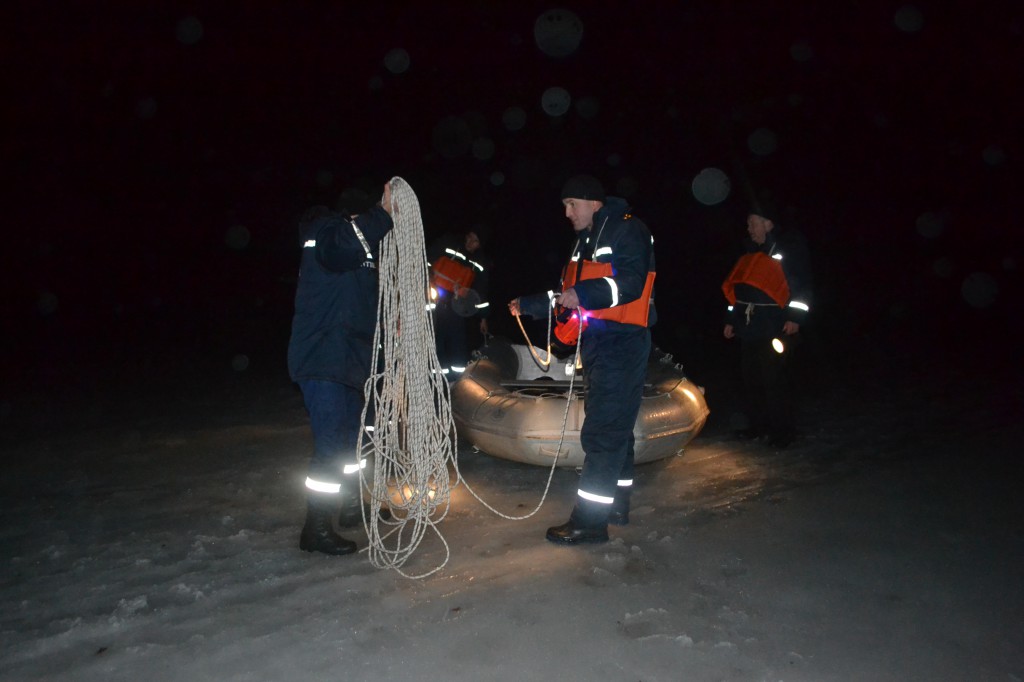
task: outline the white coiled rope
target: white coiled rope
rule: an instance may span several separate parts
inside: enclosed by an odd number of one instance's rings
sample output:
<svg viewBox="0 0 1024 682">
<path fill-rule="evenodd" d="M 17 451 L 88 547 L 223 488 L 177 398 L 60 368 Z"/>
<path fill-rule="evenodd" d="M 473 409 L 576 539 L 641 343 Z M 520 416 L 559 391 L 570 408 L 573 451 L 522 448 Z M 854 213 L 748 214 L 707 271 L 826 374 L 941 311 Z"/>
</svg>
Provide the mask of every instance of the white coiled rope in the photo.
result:
<svg viewBox="0 0 1024 682">
<path fill-rule="evenodd" d="M 361 433 L 359 447 L 365 455 L 372 449 L 374 465 L 372 483 L 360 472 L 361 487 L 369 493 L 371 511 L 364 520 L 369 540 L 369 559 L 376 568 L 392 568 L 408 578 L 423 578 L 443 568 L 451 551 L 437 527 L 450 509 L 449 461 L 454 462 L 457 445 L 451 412 L 449 388 L 436 355 L 432 317 L 427 307 L 428 271 L 422 221 L 417 197 L 410 186 L 398 176 L 391 180 L 391 211 L 395 226 L 381 242 L 379 262 L 379 302 L 370 377 L 365 386 L 364 424 L 372 413 L 373 431 Z M 445 549 L 444 561 L 434 569 L 418 575 L 408 575 L 400 569 L 430 531 L 437 535 Z M 393 518 L 382 521 L 379 510 L 390 509 Z"/>
<path fill-rule="evenodd" d="M 373 566 L 393 569 L 407 578 L 424 578 L 444 568 L 450 556 L 450 547 L 437 526 L 450 511 L 450 490 L 462 481 L 471 495 L 496 514 L 506 519 L 523 520 L 535 514 L 545 501 L 561 449 L 572 391 L 571 382 L 560 437 L 542 498 L 534 510 L 522 516 L 508 516 L 483 501 L 462 477 L 457 464 L 457 438 L 452 415 L 449 387 L 436 354 L 433 321 L 427 304 L 428 272 L 423 226 L 418 200 L 411 187 L 400 176 L 391 179 L 391 211 L 395 226 L 381 242 L 378 266 L 379 296 L 371 374 L 364 387 L 366 400 L 362 416 L 363 425 L 371 415 L 373 428 L 361 431 L 358 446 L 364 457 L 373 456 L 373 478 L 360 469 L 360 487 L 369 494 L 369 509 L 364 509 L 364 523 L 369 540 L 368 555 Z M 437 536 L 445 550 L 443 562 L 428 571 L 412 575 L 401 569 L 430 532 Z M 391 519 L 381 519 L 380 510 L 390 509 Z M 454 484 L 449 474 L 449 463 L 455 475 Z M 548 360 L 551 355 L 549 326 Z"/>
</svg>

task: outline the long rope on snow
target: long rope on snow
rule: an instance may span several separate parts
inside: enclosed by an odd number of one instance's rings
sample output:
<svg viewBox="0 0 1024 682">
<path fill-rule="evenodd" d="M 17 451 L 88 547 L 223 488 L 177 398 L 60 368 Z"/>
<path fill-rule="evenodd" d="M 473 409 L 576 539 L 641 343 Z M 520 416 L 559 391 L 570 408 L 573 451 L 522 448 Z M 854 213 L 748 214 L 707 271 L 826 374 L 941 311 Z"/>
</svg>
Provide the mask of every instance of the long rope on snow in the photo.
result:
<svg viewBox="0 0 1024 682">
<path fill-rule="evenodd" d="M 369 515 L 364 508 L 364 522 L 369 540 L 368 553 L 372 566 L 393 569 L 407 578 L 421 579 L 443 569 L 450 557 L 450 548 L 437 526 L 450 511 L 451 489 L 462 482 L 473 497 L 495 514 L 514 521 L 534 516 L 546 499 L 561 450 L 575 375 L 570 382 L 560 438 L 542 497 L 533 511 L 521 516 L 506 515 L 485 502 L 460 474 L 457 461 L 457 437 L 452 414 L 449 386 L 436 355 L 433 321 L 427 305 L 428 273 L 423 225 L 418 200 L 411 187 L 400 177 L 391 178 L 393 229 L 382 239 L 378 267 L 378 311 L 370 376 L 365 385 L 362 424 L 368 424 L 367 415 L 373 415 L 372 429 L 361 430 L 357 448 L 365 456 L 373 455 L 374 467 L 371 479 L 360 469 L 360 486 L 370 496 Z M 438 537 L 446 551 L 442 563 L 423 573 L 411 575 L 401 569 L 430 531 Z M 380 519 L 380 510 L 387 507 L 393 516 L 388 520 Z M 549 321 L 547 357 L 550 365 L 551 330 Z M 454 485 L 449 477 L 449 462 L 456 476 Z M 574 366 L 579 364 L 578 344 Z"/>
</svg>

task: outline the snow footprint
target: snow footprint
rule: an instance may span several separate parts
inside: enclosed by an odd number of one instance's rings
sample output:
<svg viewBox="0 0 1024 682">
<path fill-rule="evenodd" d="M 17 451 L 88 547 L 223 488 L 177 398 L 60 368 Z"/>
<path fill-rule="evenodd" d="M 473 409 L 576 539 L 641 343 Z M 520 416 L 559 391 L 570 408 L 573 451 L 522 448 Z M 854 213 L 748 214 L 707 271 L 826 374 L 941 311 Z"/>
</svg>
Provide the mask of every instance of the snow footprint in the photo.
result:
<svg viewBox="0 0 1024 682">
<path fill-rule="evenodd" d="M 632 639 L 643 641 L 656 639 L 665 640 L 673 640 L 683 646 L 693 646 L 693 639 L 686 635 L 674 633 L 671 624 L 670 614 L 664 609 L 658 608 L 649 608 L 636 613 L 626 613 L 620 624 L 623 634 Z"/>
</svg>

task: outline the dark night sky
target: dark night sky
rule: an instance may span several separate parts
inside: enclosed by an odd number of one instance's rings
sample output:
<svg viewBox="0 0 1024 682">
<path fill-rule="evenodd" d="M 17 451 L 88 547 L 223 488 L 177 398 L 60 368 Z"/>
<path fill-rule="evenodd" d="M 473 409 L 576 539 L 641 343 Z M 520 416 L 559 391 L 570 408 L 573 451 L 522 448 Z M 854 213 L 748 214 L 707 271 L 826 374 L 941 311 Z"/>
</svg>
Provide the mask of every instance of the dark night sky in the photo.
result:
<svg viewBox="0 0 1024 682">
<path fill-rule="evenodd" d="M 484 225 L 497 266 L 496 299 L 549 287 L 572 236 L 558 204 L 558 187 L 569 174 L 588 170 L 631 200 L 658 240 L 660 318 L 655 341 L 696 361 L 719 339 L 720 283 L 737 250 L 750 191 L 771 194 L 810 241 L 818 287 L 817 334 L 823 343 L 866 339 L 909 346 L 941 334 L 939 345 L 962 348 L 986 338 L 1014 339 L 1001 311 L 1019 305 L 1022 229 L 1010 211 L 1010 198 L 1020 191 L 1024 12 L 1006 3 L 798 2 L 564 3 L 584 29 L 578 47 L 562 58 L 545 54 L 535 39 L 535 21 L 555 4 L 533 2 L 387 3 L 150 3 L 17 3 L 3 10 L 6 89 L 4 151 L 9 191 L 4 273 L 2 369 L 12 379 L 61 383 L 72 367 L 141 357 L 148 368 L 187 362 L 227 368 L 237 354 L 282 375 L 296 265 L 295 218 L 310 203 L 333 203 L 347 186 L 373 189 L 395 174 L 407 179 L 419 196 L 428 236 Z M 720 167 L 732 181 L 728 199 L 709 207 L 695 199 L 690 182 L 705 167 Z M 553 85 L 567 89 L 574 105 L 561 117 L 544 113 L 540 96 Z M 775 150 L 755 154 L 750 136 L 762 128 L 775 135 Z M 409 69 L 393 74 L 385 58 L 395 48 L 409 54 Z M 509 131 L 502 116 L 512 106 L 527 113 L 523 128 Z M 493 155 L 472 153 L 481 140 L 493 144 Z"/>
</svg>

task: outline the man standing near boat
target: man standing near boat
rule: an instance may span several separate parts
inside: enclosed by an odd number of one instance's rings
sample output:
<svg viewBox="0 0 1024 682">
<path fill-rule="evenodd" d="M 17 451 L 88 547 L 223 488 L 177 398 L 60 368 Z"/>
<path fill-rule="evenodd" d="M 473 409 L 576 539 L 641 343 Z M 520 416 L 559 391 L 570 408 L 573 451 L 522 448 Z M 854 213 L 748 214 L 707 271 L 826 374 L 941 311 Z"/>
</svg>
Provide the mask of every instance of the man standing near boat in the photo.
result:
<svg viewBox="0 0 1024 682">
<path fill-rule="evenodd" d="M 489 302 L 487 298 L 492 264 L 482 248 L 483 229 L 478 227 L 459 235 L 446 234 L 434 242 L 427 251 L 431 269 L 431 299 L 434 305 L 434 323 L 437 355 L 444 373 L 451 382 L 457 380 L 465 370 L 470 356 L 467 341 L 466 318 L 479 317 L 480 335 L 486 340 L 488 333 Z"/>
<path fill-rule="evenodd" d="M 509 304 L 510 313 L 544 319 L 557 306 L 574 313 L 573 322 L 582 328 L 579 338 L 587 413 L 579 436 L 585 456 L 576 502 L 567 523 L 547 530 L 547 540 L 565 545 L 608 541 L 607 525 L 626 525 L 633 480 L 634 452 L 633 430 L 640 407 L 651 344 L 650 330 L 656 320 L 653 296 L 655 269 L 653 239 L 645 224 L 633 216 L 627 203 L 619 197 L 606 197 L 601 182 L 591 175 L 575 175 L 565 183 L 561 195 L 565 213 L 578 237 L 563 275 L 561 291 L 515 298 Z"/>
<path fill-rule="evenodd" d="M 772 219 L 774 211 L 763 204 L 753 206 L 747 217 L 748 238 L 745 242 L 745 251 L 721 286 L 729 303 L 723 334 L 726 339 L 739 338 L 744 408 L 750 425 L 736 434 L 743 439 L 766 438 L 769 445 L 783 449 L 794 440 L 796 434 L 791 379 L 793 356 L 800 329 L 810 311 L 811 277 L 807 247 L 802 237 L 795 231 L 782 232 Z"/>
</svg>

